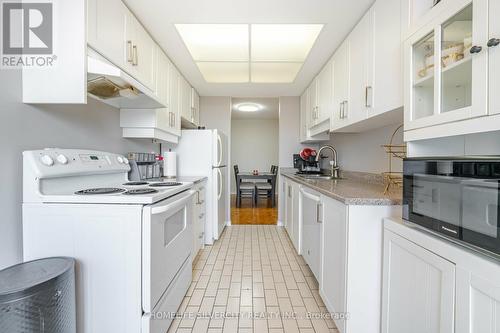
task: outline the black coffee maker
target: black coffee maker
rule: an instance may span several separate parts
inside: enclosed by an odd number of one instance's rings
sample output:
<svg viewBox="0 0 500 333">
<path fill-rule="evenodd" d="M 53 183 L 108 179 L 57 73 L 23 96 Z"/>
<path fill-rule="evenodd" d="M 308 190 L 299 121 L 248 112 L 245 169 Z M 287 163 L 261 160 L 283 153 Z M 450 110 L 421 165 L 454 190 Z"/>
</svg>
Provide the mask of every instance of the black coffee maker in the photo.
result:
<svg viewBox="0 0 500 333">
<path fill-rule="evenodd" d="M 293 157 L 293 162 L 294 168 L 298 170 L 296 174 L 319 174 L 321 173 L 320 164 L 321 163 L 317 162 L 315 156 L 310 156 L 306 159 L 304 159 L 299 155 L 301 154 L 294 154 Z"/>
</svg>

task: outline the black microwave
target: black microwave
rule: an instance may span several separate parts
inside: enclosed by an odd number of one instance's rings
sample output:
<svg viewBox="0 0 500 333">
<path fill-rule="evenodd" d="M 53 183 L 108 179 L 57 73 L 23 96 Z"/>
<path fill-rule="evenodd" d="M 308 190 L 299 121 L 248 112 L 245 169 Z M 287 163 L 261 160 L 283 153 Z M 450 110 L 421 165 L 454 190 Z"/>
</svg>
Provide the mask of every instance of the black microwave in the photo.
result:
<svg viewBox="0 0 500 333">
<path fill-rule="evenodd" d="M 464 244 L 469 245 L 476 249 L 485 250 L 500 256 L 500 156 L 496 157 L 472 158 L 406 158 L 403 163 L 403 219 Z"/>
</svg>

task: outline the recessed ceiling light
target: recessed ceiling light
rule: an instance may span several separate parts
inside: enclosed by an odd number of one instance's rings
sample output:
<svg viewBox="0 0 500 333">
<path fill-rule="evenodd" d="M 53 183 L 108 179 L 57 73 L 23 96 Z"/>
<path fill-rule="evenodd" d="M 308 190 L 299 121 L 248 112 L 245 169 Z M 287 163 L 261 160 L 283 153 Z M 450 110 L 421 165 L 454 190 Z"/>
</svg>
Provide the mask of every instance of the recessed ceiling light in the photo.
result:
<svg viewBox="0 0 500 333">
<path fill-rule="evenodd" d="M 271 61 L 288 62 L 304 62 L 321 31 L 323 26 L 322 24 L 251 24 L 251 61 L 262 61 L 267 62 Z"/>
<path fill-rule="evenodd" d="M 175 24 L 177 29 L 193 59 L 198 66 L 205 80 L 212 83 L 290 83 L 294 81 L 323 27 L 323 24 Z"/>
<path fill-rule="evenodd" d="M 249 28 L 248 24 L 176 24 L 175 26 L 189 51 L 192 57 L 196 61 L 249 61 Z"/>
<path fill-rule="evenodd" d="M 242 112 L 256 112 L 261 110 L 261 106 L 259 104 L 251 103 L 244 103 L 237 106 L 237 109 Z"/>
</svg>

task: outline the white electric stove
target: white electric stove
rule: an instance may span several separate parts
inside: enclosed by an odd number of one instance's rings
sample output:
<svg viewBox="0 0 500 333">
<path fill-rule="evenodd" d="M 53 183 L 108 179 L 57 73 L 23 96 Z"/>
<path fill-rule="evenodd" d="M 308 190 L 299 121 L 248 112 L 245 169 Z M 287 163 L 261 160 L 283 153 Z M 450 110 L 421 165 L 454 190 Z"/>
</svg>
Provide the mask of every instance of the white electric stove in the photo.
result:
<svg viewBox="0 0 500 333">
<path fill-rule="evenodd" d="M 23 152 L 23 237 L 24 257 L 25 261 L 50 256 L 69 256 L 77 259 L 77 333 L 104 333 L 112 332 L 135 333 L 165 333 L 191 282 L 192 222 L 192 183 L 164 181 L 144 182 L 130 182 L 127 177 L 130 167 L 126 158 L 122 155 L 96 151 L 65 149 L 47 149 Z"/>
</svg>

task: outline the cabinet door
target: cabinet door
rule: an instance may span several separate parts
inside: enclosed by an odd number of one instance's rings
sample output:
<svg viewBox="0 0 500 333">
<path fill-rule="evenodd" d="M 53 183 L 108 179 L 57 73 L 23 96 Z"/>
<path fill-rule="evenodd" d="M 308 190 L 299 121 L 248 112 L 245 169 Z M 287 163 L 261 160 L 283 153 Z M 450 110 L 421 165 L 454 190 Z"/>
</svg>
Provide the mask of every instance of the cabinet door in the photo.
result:
<svg viewBox="0 0 500 333">
<path fill-rule="evenodd" d="M 323 208 L 320 196 L 316 193 L 301 187 L 300 190 L 299 207 L 299 211 L 301 215 L 301 221 L 299 222 L 302 226 L 302 255 L 316 278 L 321 283 L 321 277 L 320 273 L 321 265 L 321 227 L 323 216 Z"/>
<path fill-rule="evenodd" d="M 302 254 L 301 247 L 301 234 L 302 232 L 300 223 L 299 208 L 299 197 L 300 185 L 296 183 L 292 183 L 292 216 L 291 223 L 292 237 L 291 235 L 292 242 L 298 254 Z"/>
<path fill-rule="evenodd" d="M 180 79 L 180 75 L 175 66 L 171 65 L 169 75 L 169 109 L 171 113 L 173 127 L 175 134 L 179 136 L 180 134 L 181 123 L 180 118 L 180 85 L 179 87 Z"/>
<path fill-rule="evenodd" d="M 87 18 L 88 22 L 87 35 L 88 44 L 96 51 L 106 58 L 111 62 L 119 67 L 124 68 L 127 61 L 127 51 L 130 60 L 131 45 L 127 45 L 127 39 L 125 35 L 125 21 L 128 10 L 121 0 L 90 0 L 87 2 L 88 14 Z"/>
<path fill-rule="evenodd" d="M 498 274 L 498 270 L 490 270 L 488 275 L 481 276 L 478 274 L 470 272 L 464 269 L 457 269 L 457 306 L 456 333 L 498 333 L 500 330 L 500 282 Z"/>
<path fill-rule="evenodd" d="M 284 226 L 286 229 L 290 237 L 292 237 L 292 233 L 291 228 L 292 228 L 293 210 L 293 195 L 292 186 L 291 182 L 286 181 L 288 182 L 285 182 L 286 193 L 285 206 L 285 219 Z"/>
<path fill-rule="evenodd" d="M 191 97 L 191 88 L 188 83 L 181 74 L 179 77 L 180 99 L 180 103 L 181 117 L 190 122 L 192 122 Z"/>
<path fill-rule="evenodd" d="M 317 83 L 317 92 L 318 98 L 317 117 L 316 122 L 319 123 L 328 120 L 333 112 L 333 62 L 330 60 L 325 66 L 322 70 L 318 76 Z"/>
<path fill-rule="evenodd" d="M 343 118 L 348 123 L 354 123 L 366 118 L 369 104 L 367 100 L 367 88 L 374 85 L 367 80 L 371 78 L 373 50 L 371 49 L 372 41 L 372 11 L 370 10 L 361 20 L 349 36 L 349 42 L 353 49 L 353 52 L 349 52 L 349 74 L 349 97 L 347 107 L 344 107 L 344 113 Z"/>
<path fill-rule="evenodd" d="M 384 261 L 383 284 L 382 327 L 382 333 L 420 332 L 433 333 L 454 333 L 455 275 L 455 268 L 454 264 L 406 239 L 386 230 L 384 234 Z"/>
<path fill-rule="evenodd" d="M 124 69 L 133 77 L 139 79 L 137 64 L 136 59 L 136 55 L 138 51 L 137 38 L 136 34 L 139 23 L 133 14 L 127 9 L 125 15 L 125 40 L 124 38 L 125 46 L 125 50 L 124 54 L 125 60 L 125 65 Z"/>
<path fill-rule="evenodd" d="M 302 95 L 300 99 L 300 134 L 301 142 L 305 142 L 308 138 L 309 137 L 308 132 L 309 128 L 308 115 L 309 115 L 308 108 L 308 89 L 306 89 Z"/>
<path fill-rule="evenodd" d="M 489 49 L 488 47 L 489 59 L 489 73 L 500 73 L 500 45 L 497 43 L 500 38 L 500 21 L 498 18 L 500 11 L 500 1 L 494 0 L 489 0 L 489 34 L 488 41 Z M 498 93 L 500 90 L 500 75 L 489 75 L 489 114 L 500 114 L 500 97 Z"/>
<path fill-rule="evenodd" d="M 487 0 L 459 0 L 448 5 L 447 9 L 431 23 L 410 38 L 405 45 L 405 130 L 421 128 L 444 123 L 467 119 L 487 114 L 488 54 L 486 47 L 488 28 Z"/>
<path fill-rule="evenodd" d="M 403 72 L 402 62 L 403 56 L 401 38 L 401 0 L 377 0 L 372 8 L 373 14 L 372 21 L 373 49 L 373 86 L 368 85 L 366 88 L 366 100 L 368 108 L 368 117 L 379 114 L 399 108 L 403 106 Z M 370 85 L 370 78 L 368 82 Z"/>
<path fill-rule="evenodd" d="M 318 114 L 317 115 L 318 104 L 317 93 L 318 95 L 317 88 L 317 78 L 315 78 L 308 88 L 309 104 L 309 128 L 317 124 Z"/>
<path fill-rule="evenodd" d="M 346 298 L 347 286 L 346 282 L 347 264 L 347 230 L 348 226 L 347 213 L 347 207 L 341 202 L 328 198 L 323 198 L 324 212 L 324 222 L 322 226 L 322 242 L 323 246 L 322 251 L 323 255 L 322 260 L 322 275 L 320 289 L 325 303 L 330 312 L 342 313 L 347 311 L 346 306 Z M 340 320 L 336 323 L 340 332 L 345 332 L 345 320 Z"/>
<path fill-rule="evenodd" d="M 346 39 L 333 56 L 334 76 L 334 97 L 333 110 L 334 108 L 333 118 L 331 122 L 332 130 L 338 129 L 346 124 L 350 108 L 349 101 L 349 81 L 350 63 L 349 59 L 350 47 L 350 41 Z"/>
<path fill-rule="evenodd" d="M 156 79 L 155 92 L 157 97 L 168 107 L 169 102 L 168 98 L 169 92 L 169 83 L 170 63 L 167 57 L 163 52 L 160 47 L 157 47 L 157 57 L 156 55 L 157 66 L 156 64 L 157 69 L 155 79 Z"/>
<path fill-rule="evenodd" d="M 200 98 L 198 92 L 192 86 L 191 88 L 191 103 L 192 117 L 192 121 L 197 127 L 199 124 L 199 102 Z"/>
<path fill-rule="evenodd" d="M 152 90 L 154 90 L 155 74 L 155 55 L 156 45 L 154 41 L 141 24 L 136 20 L 136 38 L 135 40 L 137 44 L 136 56 L 136 65 L 138 72 L 138 76 L 139 80 L 147 87 Z"/>
</svg>

